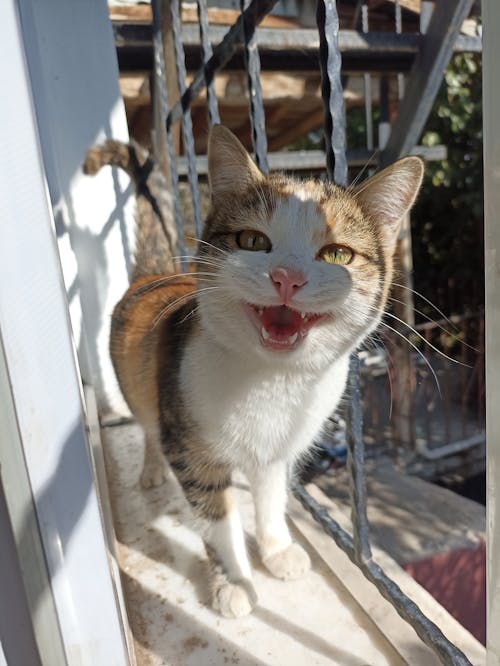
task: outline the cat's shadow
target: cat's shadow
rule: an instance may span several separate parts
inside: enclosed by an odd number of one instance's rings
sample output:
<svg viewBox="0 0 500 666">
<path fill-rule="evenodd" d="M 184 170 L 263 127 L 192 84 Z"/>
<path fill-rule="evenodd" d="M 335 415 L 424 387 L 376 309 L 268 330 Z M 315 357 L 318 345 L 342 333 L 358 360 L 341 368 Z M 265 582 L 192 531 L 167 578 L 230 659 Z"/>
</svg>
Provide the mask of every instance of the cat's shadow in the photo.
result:
<svg viewBox="0 0 500 666">
<path fill-rule="evenodd" d="M 210 609 L 211 597 L 209 581 L 211 572 L 208 560 L 194 557 L 192 552 L 171 535 L 167 535 L 155 528 L 148 528 L 149 532 L 154 532 L 154 549 L 147 548 L 147 539 L 144 545 L 144 553 L 147 557 L 176 571 L 189 581 L 199 604 Z M 333 645 L 319 635 L 258 604 L 253 611 L 253 615 L 274 630 L 300 643 L 312 651 L 341 663 L 345 666 L 366 666 L 366 662 L 352 654 Z M 150 609 L 161 602 L 163 614 L 165 605 L 171 608 L 170 616 L 175 617 L 178 624 L 185 624 L 200 637 L 203 644 L 219 644 L 221 637 L 221 633 L 213 631 L 201 622 L 197 623 L 192 616 L 184 612 L 177 604 L 146 589 L 135 579 L 125 574 L 127 578 L 125 587 L 133 593 L 135 600 L 138 593 Z M 253 571 L 257 570 L 272 578 L 260 561 L 256 540 L 253 535 L 246 533 L 246 538 L 249 556 Z M 238 647 L 239 664 L 257 666 L 263 662 L 245 653 L 241 655 Z M 165 657 L 173 647 L 166 643 L 161 649 L 161 656 Z M 327 579 L 320 566 L 319 572 L 338 597 L 338 592 Z M 142 633 L 139 623 L 139 636 L 135 635 L 138 641 Z M 234 643 L 228 643 L 234 651 Z M 359 620 L 363 620 L 361 610 Z"/>
<path fill-rule="evenodd" d="M 208 558 L 193 557 L 193 552 L 171 534 L 167 534 L 157 528 L 149 526 L 146 531 L 148 535 L 141 547 L 148 558 L 167 566 L 190 582 L 198 603 L 210 609 L 211 601 L 211 592 L 209 583 L 211 572 Z M 332 659 L 347 666 L 366 666 L 366 662 L 330 643 L 321 636 L 291 621 L 282 615 L 258 604 L 253 611 L 254 616 L 270 627 L 286 636 L 298 641 L 312 651 Z M 182 521 L 191 521 L 189 507 L 185 499 L 181 496 L 175 479 L 167 479 L 164 486 L 154 490 L 141 490 L 147 502 L 148 496 L 155 499 L 150 504 L 156 514 L 156 507 L 160 508 L 162 503 L 155 498 L 161 492 L 171 495 L 175 492 L 175 498 L 165 509 L 166 513 Z M 254 535 L 246 532 L 246 541 L 250 561 L 253 571 L 258 571 L 266 577 L 273 579 L 260 560 L 257 543 Z M 325 571 L 325 567 L 318 562 L 316 554 L 309 550 L 314 570 L 330 588 L 335 597 L 331 603 L 342 603 L 343 598 Z M 366 618 L 360 609 L 354 607 L 352 611 L 361 628 L 366 624 Z M 248 486 L 238 481 L 235 485 L 240 491 L 248 491 Z M 298 532 L 291 526 L 292 535 L 297 540 L 302 541 Z M 259 664 L 258 660 L 252 658 L 251 664 Z M 147 545 L 150 537 L 152 541 L 152 547 Z M 175 617 L 179 606 L 175 606 Z M 205 627 L 204 631 L 211 631 Z M 147 595 L 147 590 L 142 591 Z M 168 486 L 173 482 L 174 486 Z"/>
<path fill-rule="evenodd" d="M 171 664 L 178 666 L 189 663 L 208 663 L 213 664 L 236 663 L 240 666 L 266 666 L 264 662 L 229 640 L 225 639 L 223 633 L 209 627 L 182 609 L 177 601 L 172 601 L 148 589 L 135 578 L 122 570 L 121 578 L 127 602 L 128 611 L 138 663 Z M 141 608 L 148 608 L 148 617 L 154 618 L 153 622 L 157 627 L 156 631 L 150 626 L 141 613 Z M 193 661 L 195 649 L 200 656 L 197 662 Z M 152 661 L 152 654 L 157 658 Z"/>
</svg>

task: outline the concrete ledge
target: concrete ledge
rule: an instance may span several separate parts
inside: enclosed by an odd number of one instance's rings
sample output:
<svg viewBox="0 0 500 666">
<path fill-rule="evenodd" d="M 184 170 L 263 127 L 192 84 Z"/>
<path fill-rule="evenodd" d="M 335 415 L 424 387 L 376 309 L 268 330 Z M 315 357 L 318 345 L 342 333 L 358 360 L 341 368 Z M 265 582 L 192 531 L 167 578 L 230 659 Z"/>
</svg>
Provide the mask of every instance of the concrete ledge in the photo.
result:
<svg viewBox="0 0 500 666">
<path fill-rule="evenodd" d="M 419 478 L 402 473 L 385 459 L 367 464 L 368 513 L 373 543 L 389 554 L 426 589 L 484 645 L 486 629 L 486 559 L 485 555 L 486 519 L 484 506 Z M 350 516 L 349 487 L 347 472 L 344 468 L 333 475 L 324 475 L 317 480 L 324 492 L 346 516 Z"/>
<path fill-rule="evenodd" d="M 254 555 L 252 561 L 259 603 L 250 616 L 235 621 L 222 618 L 208 606 L 207 574 L 202 542 L 190 526 L 189 510 L 173 475 L 161 487 L 145 491 L 138 484 L 142 460 L 142 438 L 135 424 L 103 429 L 105 453 L 123 587 L 139 666 L 216 666 L 228 664 L 243 666 L 323 666 L 337 664 L 341 666 L 394 666 L 406 663 L 412 666 L 431 666 L 438 663 L 431 652 L 338 548 L 313 522 L 309 514 L 292 499 L 290 511 L 296 538 L 309 552 L 314 567 L 305 579 L 285 583 L 269 577 Z M 457 640 L 476 665 L 484 664 L 484 649 L 459 626 L 455 626 L 436 602 L 430 598 L 431 617 L 437 618 L 452 640 Z M 255 550 L 253 531 L 253 507 L 248 489 L 241 483 L 238 497 L 251 552 Z M 396 563 L 383 561 L 387 568 L 395 567 L 398 575 L 415 594 L 424 592 Z M 323 503 L 332 503 L 314 488 Z M 391 612 L 397 616 L 388 620 Z"/>
<path fill-rule="evenodd" d="M 426 666 L 441 663 L 430 649 L 422 643 L 410 625 L 403 620 L 392 606 L 364 576 L 357 566 L 352 563 L 341 549 L 328 537 L 307 512 L 303 510 L 297 500 L 292 500 L 289 514 L 296 526 L 325 561 L 352 596 L 370 617 L 398 653 L 405 664 Z M 375 560 L 399 586 L 443 632 L 446 636 L 462 650 L 474 665 L 484 664 L 486 660 L 485 648 L 441 606 L 433 597 L 402 569 L 396 561 L 380 548 L 375 547 L 373 551 Z M 331 500 L 315 485 L 311 484 L 306 488 L 310 493 L 347 532 L 352 533 L 350 520 L 345 511 Z"/>
</svg>

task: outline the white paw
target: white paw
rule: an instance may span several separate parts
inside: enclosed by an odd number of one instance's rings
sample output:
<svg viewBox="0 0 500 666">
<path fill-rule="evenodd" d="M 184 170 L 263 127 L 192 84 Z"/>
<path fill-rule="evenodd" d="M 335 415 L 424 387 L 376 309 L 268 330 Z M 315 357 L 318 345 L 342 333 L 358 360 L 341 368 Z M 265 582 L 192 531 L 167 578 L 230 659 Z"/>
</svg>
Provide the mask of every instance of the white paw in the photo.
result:
<svg viewBox="0 0 500 666">
<path fill-rule="evenodd" d="M 147 489 L 160 486 L 166 479 L 166 467 L 164 461 L 156 461 L 155 464 L 145 464 L 140 478 L 141 486 L 145 489 Z"/>
<path fill-rule="evenodd" d="M 221 615 L 227 618 L 238 618 L 250 614 L 257 600 L 256 594 L 252 584 L 248 581 L 242 581 L 239 583 L 234 583 L 224 582 L 214 593 L 213 604 L 213 608 L 221 613 Z"/>
<path fill-rule="evenodd" d="M 310 570 L 310 558 L 303 548 L 298 544 L 294 542 L 281 551 L 263 559 L 263 563 L 273 576 L 285 580 L 298 579 L 305 575 Z"/>
</svg>

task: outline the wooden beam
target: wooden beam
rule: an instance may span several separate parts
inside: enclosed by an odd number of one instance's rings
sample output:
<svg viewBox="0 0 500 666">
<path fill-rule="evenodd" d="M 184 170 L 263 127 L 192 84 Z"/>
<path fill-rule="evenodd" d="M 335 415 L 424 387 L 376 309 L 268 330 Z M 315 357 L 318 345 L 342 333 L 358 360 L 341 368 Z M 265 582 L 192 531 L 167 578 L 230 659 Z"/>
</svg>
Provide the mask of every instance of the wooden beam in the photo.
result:
<svg viewBox="0 0 500 666">
<path fill-rule="evenodd" d="M 421 4 L 421 0 L 399 0 L 399 3 L 402 9 L 405 9 L 417 14 L 420 12 Z M 395 0 L 369 0 L 368 5 L 369 9 L 377 8 L 385 4 L 395 4 Z"/>
<path fill-rule="evenodd" d="M 325 153 L 321 150 L 301 150 L 299 151 L 281 151 L 268 153 L 270 171 L 326 171 Z M 377 158 L 372 152 L 364 149 L 347 150 L 347 159 L 349 167 L 362 168 L 369 162 L 376 166 Z M 417 146 L 412 153 L 424 157 L 426 161 L 441 160 L 446 158 L 447 154 L 446 147 L 441 145 L 430 148 L 422 146 Z M 207 175 L 207 155 L 198 153 L 196 161 L 197 173 L 201 175 Z M 245 136 L 241 134 L 247 131 L 246 141 L 250 143 L 248 128 L 244 123 L 239 128 L 234 126 L 233 130 L 240 140 L 245 141 Z M 180 176 L 187 177 L 187 159 L 182 155 L 178 160 L 178 171 Z"/>
<path fill-rule="evenodd" d="M 468 16 L 474 0 L 448 0 L 436 4 L 427 32 L 422 38 L 422 45 L 415 59 L 406 87 L 405 95 L 392 128 L 388 143 L 382 155 L 382 164 L 387 164 L 408 153 L 417 142 L 423 130 L 441 83 L 443 74 L 453 52 L 453 48 L 464 20 Z"/>
<path fill-rule="evenodd" d="M 120 21 L 134 23 L 152 23 L 152 13 L 150 5 L 139 5 L 131 6 L 109 5 L 109 12 L 111 21 Z M 208 7 L 207 11 L 209 24 L 216 25 L 230 26 L 235 22 L 240 14 L 240 11 L 231 9 L 223 9 L 215 7 Z M 275 28 L 297 28 L 301 25 L 298 20 L 290 17 L 274 15 L 269 15 L 262 20 L 260 25 L 264 27 Z M 181 6 L 181 17 L 182 23 L 198 23 L 198 13 L 196 7 L 185 6 Z"/>
<path fill-rule="evenodd" d="M 292 143 L 296 140 L 309 132 L 319 128 L 323 125 L 324 119 L 324 112 L 322 107 L 294 126 L 286 130 L 269 141 L 269 151 L 276 151 Z"/>
</svg>

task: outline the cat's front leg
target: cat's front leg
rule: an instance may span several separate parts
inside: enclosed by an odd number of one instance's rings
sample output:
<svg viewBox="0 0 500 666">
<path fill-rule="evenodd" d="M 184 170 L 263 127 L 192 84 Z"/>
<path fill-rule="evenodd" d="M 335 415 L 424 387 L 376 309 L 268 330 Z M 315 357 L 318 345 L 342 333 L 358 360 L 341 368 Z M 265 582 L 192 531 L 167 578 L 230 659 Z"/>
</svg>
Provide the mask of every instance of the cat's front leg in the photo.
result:
<svg viewBox="0 0 500 666">
<path fill-rule="evenodd" d="M 251 569 L 247 553 L 243 528 L 231 485 L 231 473 L 229 469 L 213 465 L 205 467 L 202 474 L 199 467 L 193 468 L 183 460 L 177 459 L 170 462 L 199 521 L 208 556 L 210 560 L 212 577 L 210 582 L 213 607 L 225 617 L 241 617 L 251 612 L 257 600 L 256 594 L 253 586 Z"/>
<path fill-rule="evenodd" d="M 287 461 L 278 461 L 260 469 L 254 470 L 249 474 L 255 503 L 256 521 L 256 535 L 262 560 L 267 569 L 276 577 L 284 580 L 300 578 L 310 569 L 310 559 L 304 549 L 298 544 L 292 541 L 285 517 L 288 490 L 287 477 Z"/>
</svg>

